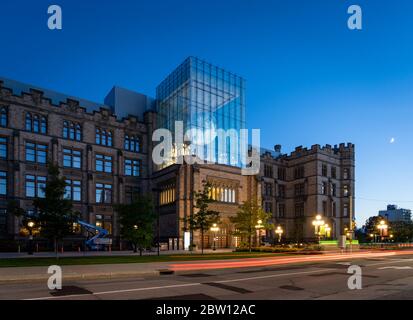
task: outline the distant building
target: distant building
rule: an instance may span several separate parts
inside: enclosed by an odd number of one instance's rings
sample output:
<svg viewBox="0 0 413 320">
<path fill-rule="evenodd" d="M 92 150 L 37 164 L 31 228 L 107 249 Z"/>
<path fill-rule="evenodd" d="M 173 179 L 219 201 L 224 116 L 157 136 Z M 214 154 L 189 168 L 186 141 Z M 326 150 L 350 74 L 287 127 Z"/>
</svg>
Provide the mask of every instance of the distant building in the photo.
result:
<svg viewBox="0 0 413 320">
<path fill-rule="evenodd" d="M 380 216 L 387 219 L 388 221 L 393 222 L 400 222 L 398 221 L 410 222 L 412 221 L 411 216 L 411 210 L 409 209 L 405 209 L 399 208 L 395 205 L 387 205 L 387 210 L 383 210 L 379 211 L 379 216 Z"/>
</svg>

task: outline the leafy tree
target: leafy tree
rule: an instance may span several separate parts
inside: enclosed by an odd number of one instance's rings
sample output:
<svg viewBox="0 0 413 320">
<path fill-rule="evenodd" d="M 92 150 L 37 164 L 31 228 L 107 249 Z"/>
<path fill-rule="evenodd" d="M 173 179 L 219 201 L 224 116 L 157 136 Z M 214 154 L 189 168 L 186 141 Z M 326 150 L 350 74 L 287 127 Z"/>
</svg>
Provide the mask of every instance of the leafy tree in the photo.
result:
<svg viewBox="0 0 413 320">
<path fill-rule="evenodd" d="M 240 206 L 236 216 L 230 217 L 230 221 L 234 224 L 236 231 L 233 235 L 239 236 L 245 239 L 246 237 L 248 240 L 248 246 L 250 253 L 252 249 L 252 240 L 257 231 L 256 226 L 261 219 L 262 229 L 269 230 L 273 229 L 274 225 L 270 222 L 272 217 L 271 213 L 266 213 L 258 202 L 256 198 L 246 201 Z"/>
<path fill-rule="evenodd" d="M 35 198 L 32 204 L 36 207 L 37 214 L 35 218 L 36 222 L 39 227 L 41 236 L 53 241 L 56 254 L 57 252 L 57 242 L 73 232 L 73 223 L 78 220 L 78 213 L 74 213 L 72 209 L 72 201 L 64 198 L 66 184 L 65 177 L 61 177 L 59 169 L 57 165 L 50 163 L 48 165 L 48 178 L 44 190 L 45 198 Z"/>
<path fill-rule="evenodd" d="M 135 198 L 131 204 L 124 204 L 115 206 L 119 216 L 119 220 L 121 227 L 121 233 L 122 237 L 130 241 L 132 245 L 135 253 L 139 249 L 141 257 L 143 249 L 151 246 L 153 238 L 153 228 L 156 217 L 154 210 L 152 199 L 147 196 L 142 196 L 140 195 Z"/>
<path fill-rule="evenodd" d="M 209 209 L 209 204 L 215 201 L 211 198 L 210 193 L 212 186 L 209 182 L 204 183 L 203 189 L 197 192 L 194 192 L 194 197 L 195 203 L 194 208 L 196 209 L 193 215 L 186 219 L 189 225 L 189 229 L 192 231 L 199 230 L 201 234 L 201 252 L 203 255 L 204 249 L 204 237 L 205 231 L 208 231 L 211 226 L 215 223 L 219 223 L 219 212 L 215 211 Z"/>
<path fill-rule="evenodd" d="M 389 225 L 389 231 L 393 236 L 393 240 L 396 242 L 408 242 L 412 240 L 413 236 L 413 223 L 411 222 L 399 221 L 395 222 L 390 222 Z"/>
<path fill-rule="evenodd" d="M 374 216 L 367 219 L 364 226 L 363 227 L 364 233 L 368 234 L 366 235 L 374 234 L 378 235 L 378 231 L 377 227 L 379 224 L 382 219 L 383 221 L 383 218 L 379 216 Z"/>
</svg>

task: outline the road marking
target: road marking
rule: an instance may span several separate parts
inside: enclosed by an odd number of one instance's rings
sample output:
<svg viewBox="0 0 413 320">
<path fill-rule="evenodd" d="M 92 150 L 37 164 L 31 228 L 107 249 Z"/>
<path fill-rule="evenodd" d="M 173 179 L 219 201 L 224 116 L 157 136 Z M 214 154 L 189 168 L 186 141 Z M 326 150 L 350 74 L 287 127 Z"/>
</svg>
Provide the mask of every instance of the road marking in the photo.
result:
<svg viewBox="0 0 413 320">
<path fill-rule="evenodd" d="M 165 286 L 151 287 L 143 288 L 139 288 L 109 291 L 97 292 L 89 294 L 75 295 L 60 296 L 56 296 L 50 297 L 50 296 L 38 298 L 24 299 L 27 300 L 50 300 L 62 298 L 84 297 L 88 295 L 94 296 L 95 295 L 103 295 L 121 293 L 133 292 L 151 290 L 155 290 L 162 289 L 184 287 L 204 285 L 201 283 L 188 283 L 186 284 L 173 285 Z M 325 272 L 329 270 L 334 270 L 332 269 L 324 269 L 322 270 L 306 271 L 300 272 L 288 273 L 272 275 L 264 276 L 251 277 L 247 278 L 242 278 L 227 280 L 215 281 L 211 281 L 211 283 L 222 283 L 237 282 L 253 280 L 270 278 L 286 276 L 305 274 Z"/>
<path fill-rule="evenodd" d="M 384 267 L 378 268 L 379 270 L 390 269 L 402 270 L 409 269 L 413 269 L 412 267 L 408 266 L 396 267 L 398 266 L 387 266 L 389 267 Z"/>
</svg>

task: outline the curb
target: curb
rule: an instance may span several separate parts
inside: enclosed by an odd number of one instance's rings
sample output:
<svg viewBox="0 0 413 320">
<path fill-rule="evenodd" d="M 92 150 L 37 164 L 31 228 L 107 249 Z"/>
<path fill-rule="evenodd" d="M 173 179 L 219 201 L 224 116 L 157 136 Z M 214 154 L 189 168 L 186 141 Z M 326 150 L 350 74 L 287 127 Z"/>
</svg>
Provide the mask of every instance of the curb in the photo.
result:
<svg viewBox="0 0 413 320">
<path fill-rule="evenodd" d="M 118 272 L 114 273 L 110 272 L 104 273 L 91 273 L 75 274 L 71 274 L 63 275 L 63 281 L 83 280 L 114 279 L 120 278 L 131 277 L 158 276 L 166 274 L 171 274 L 169 270 L 154 270 L 156 271 L 136 272 L 128 272 L 120 273 Z M 44 275 L 38 275 L 11 277 L 4 278 L 0 277 L 0 283 L 3 284 L 14 283 L 37 282 L 47 281 L 50 277 L 49 273 Z"/>
</svg>

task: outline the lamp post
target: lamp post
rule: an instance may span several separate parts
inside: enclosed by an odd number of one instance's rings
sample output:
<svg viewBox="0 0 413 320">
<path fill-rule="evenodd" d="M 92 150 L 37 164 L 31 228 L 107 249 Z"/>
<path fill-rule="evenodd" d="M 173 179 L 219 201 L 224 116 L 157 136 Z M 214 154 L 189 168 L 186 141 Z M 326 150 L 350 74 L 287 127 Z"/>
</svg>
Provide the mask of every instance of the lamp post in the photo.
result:
<svg viewBox="0 0 413 320">
<path fill-rule="evenodd" d="M 33 255 L 33 229 L 35 225 L 36 224 L 32 221 L 29 221 L 27 225 L 27 226 L 29 233 L 28 249 L 28 253 L 29 255 Z"/>
<path fill-rule="evenodd" d="M 321 233 L 320 228 L 326 223 L 322 219 L 321 215 L 317 215 L 313 221 L 312 222 L 312 223 L 315 228 L 315 235 L 318 236 L 318 242 L 320 242 L 321 237 Z"/>
<path fill-rule="evenodd" d="M 281 226 L 277 226 L 276 230 L 275 231 L 275 232 L 278 236 L 278 243 L 280 243 L 281 242 L 281 238 L 284 231 L 283 230 Z"/>
<path fill-rule="evenodd" d="M 381 220 L 377 227 L 380 231 L 381 241 L 385 240 L 384 239 L 384 234 L 385 230 L 389 229 L 388 228 L 388 226 L 384 220 Z"/>
<path fill-rule="evenodd" d="M 160 192 L 163 191 L 159 188 L 153 188 L 152 191 L 157 193 L 157 255 L 160 256 Z"/>
<path fill-rule="evenodd" d="M 257 245 L 261 244 L 260 243 L 259 237 L 260 235 L 260 228 L 261 230 L 264 226 L 262 225 L 262 221 L 261 219 L 257 221 L 257 225 L 255 225 L 255 227 L 257 231 Z"/>
<path fill-rule="evenodd" d="M 324 228 L 326 233 L 326 238 L 329 239 L 330 239 L 331 233 L 331 229 L 328 224 L 327 225 L 326 223 Z"/>
<path fill-rule="evenodd" d="M 219 230 L 219 228 L 215 222 L 212 227 L 210 229 L 213 233 L 213 249 L 215 252 L 216 248 L 216 234 Z"/>
</svg>

